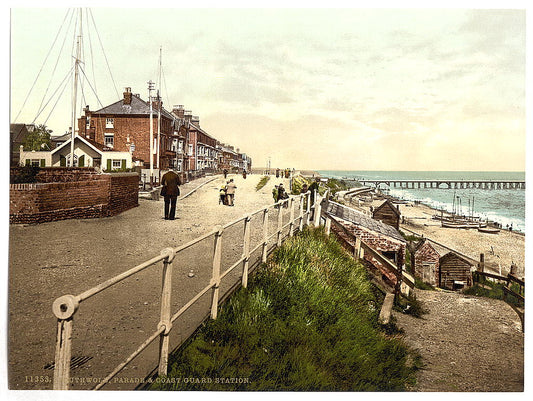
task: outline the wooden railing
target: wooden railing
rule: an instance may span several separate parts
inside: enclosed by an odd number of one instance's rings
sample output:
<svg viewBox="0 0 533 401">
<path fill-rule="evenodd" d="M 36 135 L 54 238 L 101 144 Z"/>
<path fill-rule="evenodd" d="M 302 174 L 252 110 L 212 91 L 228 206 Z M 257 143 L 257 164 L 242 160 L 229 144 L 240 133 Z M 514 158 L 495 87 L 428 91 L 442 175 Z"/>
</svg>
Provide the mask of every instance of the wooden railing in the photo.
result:
<svg viewBox="0 0 533 401">
<path fill-rule="evenodd" d="M 280 246 L 285 239 L 294 235 L 297 230 L 301 231 L 304 225 L 309 225 L 312 210 L 316 211 L 313 224 L 318 225 L 320 221 L 320 197 L 316 193 L 315 204 L 311 205 L 311 193 L 307 192 L 281 201 L 224 225 L 216 227 L 198 238 L 176 248 L 165 248 L 156 256 L 77 295 L 65 295 L 56 299 L 53 304 L 53 311 L 57 319 L 57 334 L 53 385 L 53 389 L 68 390 L 70 380 L 70 363 L 72 351 L 73 318 L 82 303 L 120 282 L 129 278 L 140 272 L 163 263 L 162 278 L 162 286 L 160 298 L 160 318 L 156 328 L 144 342 L 94 387 L 96 391 L 104 386 L 152 343 L 158 338 L 160 338 L 158 371 L 158 375 L 166 375 L 170 348 L 169 335 L 176 320 L 188 310 L 203 296 L 211 290 L 210 316 L 213 320 L 217 318 L 221 282 L 233 271 L 241 266 L 240 282 L 243 287 L 247 287 L 252 253 L 261 251 L 258 262 L 265 262 L 270 251 Z M 214 244 L 212 260 L 212 273 L 209 283 L 172 315 L 171 304 L 173 263 L 180 253 L 194 245 L 211 239 Z M 240 223 L 244 225 L 242 241 L 243 245 L 242 256 L 223 271 L 222 255 L 224 232 Z M 261 218 L 263 228 L 257 227 L 261 234 L 261 239 L 257 245 L 252 248 L 251 237 L 251 221 L 254 216 Z M 278 213 L 273 222 L 277 227 L 273 232 L 269 232 L 269 213 Z M 288 213 L 288 221 L 284 222 Z M 269 244 L 274 245 L 269 250 Z"/>
<path fill-rule="evenodd" d="M 502 288 L 503 292 L 503 300 L 511 306 L 513 310 L 517 313 L 521 321 L 523 332 L 525 327 L 525 280 L 516 277 L 515 273 L 516 267 L 512 265 L 509 274 L 506 276 L 485 272 L 481 270 L 474 272 L 473 276 L 474 282 L 481 282 L 480 277 L 483 277 L 492 280 L 500 281 L 505 283 Z M 518 291 L 513 290 L 513 284 L 518 285 Z M 509 297 L 514 297 L 516 301 L 509 299 Z"/>
<path fill-rule="evenodd" d="M 408 295 L 415 288 L 415 281 L 413 277 L 400 266 L 398 266 L 378 251 L 375 250 L 335 220 L 332 215 L 324 211 L 323 216 L 326 220 L 326 230 L 333 225 L 336 233 L 342 233 L 342 235 L 338 235 L 338 237 L 344 244 L 346 248 L 351 248 L 352 253 L 356 259 L 364 259 L 365 255 L 369 255 L 374 258 L 377 262 L 383 266 L 386 271 L 396 277 L 396 286 L 395 290 Z"/>
</svg>

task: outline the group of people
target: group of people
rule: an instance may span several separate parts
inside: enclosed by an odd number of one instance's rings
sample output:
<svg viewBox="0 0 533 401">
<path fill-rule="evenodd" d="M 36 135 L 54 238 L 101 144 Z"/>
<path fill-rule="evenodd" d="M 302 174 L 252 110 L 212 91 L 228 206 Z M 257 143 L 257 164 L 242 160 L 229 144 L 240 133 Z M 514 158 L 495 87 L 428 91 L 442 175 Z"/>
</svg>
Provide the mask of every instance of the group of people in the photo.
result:
<svg viewBox="0 0 533 401">
<path fill-rule="evenodd" d="M 279 202 L 281 200 L 287 199 L 289 196 L 284 187 L 282 183 L 278 184 L 280 185 L 275 185 L 272 191 L 272 195 L 275 202 Z"/>
<path fill-rule="evenodd" d="M 283 169 L 285 170 L 280 170 L 278 167 L 276 170 L 276 178 L 279 178 L 281 175 L 281 178 L 285 177 L 286 178 L 290 178 L 291 173 L 291 169 L 289 168 Z M 294 172 L 294 169 L 293 170 Z"/>
<path fill-rule="evenodd" d="M 219 204 L 221 204 L 229 206 L 234 206 L 235 189 L 237 188 L 235 184 L 233 179 L 230 179 L 227 183 L 221 186 L 219 193 Z"/>
</svg>

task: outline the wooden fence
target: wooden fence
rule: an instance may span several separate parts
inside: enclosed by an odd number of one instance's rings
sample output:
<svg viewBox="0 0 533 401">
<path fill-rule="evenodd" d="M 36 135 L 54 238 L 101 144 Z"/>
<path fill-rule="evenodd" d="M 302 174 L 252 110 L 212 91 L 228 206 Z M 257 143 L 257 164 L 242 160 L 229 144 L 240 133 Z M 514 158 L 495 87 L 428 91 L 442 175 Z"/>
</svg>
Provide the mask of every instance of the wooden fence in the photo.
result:
<svg viewBox="0 0 533 401">
<path fill-rule="evenodd" d="M 311 206 L 311 192 L 291 197 L 222 226 L 218 226 L 205 234 L 179 247 L 163 249 L 160 254 L 100 284 L 77 295 L 64 295 L 54 301 L 52 309 L 58 320 L 53 385 L 53 389 L 64 390 L 69 389 L 72 348 L 73 318 L 81 303 L 114 285 L 140 272 L 163 263 L 162 278 L 162 286 L 160 298 L 160 318 L 156 328 L 142 344 L 92 389 L 97 390 L 104 386 L 152 343 L 159 338 L 159 352 L 158 375 L 167 375 L 168 360 L 170 349 L 169 334 L 173 328 L 173 323 L 198 301 L 203 296 L 211 291 L 210 318 L 216 319 L 221 295 L 220 290 L 221 282 L 225 279 L 229 280 L 228 275 L 240 266 L 242 270 L 240 280 L 242 286 L 247 287 L 252 254 L 259 253 L 258 263 L 265 262 L 270 251 L 280 246 L 285 239 L 294 235 L 295 231 L 301 231 L 304 225 L 312 224 L 318 226 L 320 222 L 321 209 L 320 205 L 321 199 L 316 193 L 315 204 Z M 179 309 L 172 314 L 171 308 L 172 278 L 173 262 L 182 252 L 196 244 L 213 240 L 212 271 L 210 282 Z M 223 239 L 226 231 L 238 224 L 243 224 L 242 256 L 223 271 L 222 263 Z M 253 227 L 262 232 L 261 239 L 253 248 L 251 242 L 252 219 L 255 215 L 255 221 L 262 221 L 262 227 Z M 269 231 L 269 226 L 278 223 L 274 232 Z M 269 214 L 277 214 L 270 223 Z M 309 221 L 313 210 L 314 222 Z"/>
<path fill-rule="evenodd" d="M 515 273 L 516 267 L 512 265 L 509 273 L 507 276 L 503 276 L 486 272 L 480 269 L 473 273 L 473 282 L 482 283 L 483 279 L 486 279 L 498 281 L 505 283 L 502 288 L 504 301 L 508 303 L 518 315 L 521 321 L 523 332 L 525 328 L 525 280 L 516 277 Z M 513 284 L 514 287 L 518 286 L 518 291 L 513 290 Z M 510 300 L 509 297 L 513 297 Z"/>
</svg>

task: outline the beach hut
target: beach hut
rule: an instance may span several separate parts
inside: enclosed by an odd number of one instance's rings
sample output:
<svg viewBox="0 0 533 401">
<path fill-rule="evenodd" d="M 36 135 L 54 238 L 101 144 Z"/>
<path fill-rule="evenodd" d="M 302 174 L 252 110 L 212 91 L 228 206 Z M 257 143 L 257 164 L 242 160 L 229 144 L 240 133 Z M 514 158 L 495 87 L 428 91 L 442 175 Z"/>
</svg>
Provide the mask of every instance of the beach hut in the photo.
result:
<svg viewBox="0 0 533 401">
<path fill-rule="evenodd" d="M 439 259 L 439 287 L 451 290 L 458 290 L 472 285 L 472 270 L 474 266 L 474 263 L 459 255 L 453 252 L 449 252 Z"/>
<path fill-rule="evenodd" d="M 439 263 L 440 255 L 428 240 L 423 238 L 417 243 L 412 250 L 411 257 L 411 265 L 413 268 L 415 277 L 419 278 L 424 282 L 436 287 L 439 283 Z"/>
<path fill-rule="evenodd" d="M 388 199 L 373 211 L 373 218 L 391 226 L 398 230 L 400 222 L 401 214 L 398 208 Z"/>
</svg>

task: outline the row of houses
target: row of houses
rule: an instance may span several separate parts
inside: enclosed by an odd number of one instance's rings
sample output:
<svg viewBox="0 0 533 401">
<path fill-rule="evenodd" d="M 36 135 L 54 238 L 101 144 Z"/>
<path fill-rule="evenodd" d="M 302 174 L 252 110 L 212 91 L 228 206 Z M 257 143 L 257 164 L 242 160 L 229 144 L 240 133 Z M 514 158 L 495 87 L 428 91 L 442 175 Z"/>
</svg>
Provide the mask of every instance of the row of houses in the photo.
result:
<svg viewBox="0 0 533 401">
<path fill-rule="evenodd" d="M 401 216 L 400 210 L 390 200 L 386 200 L 372 212 L 372 216 L 368 216 L 354 209 L 332 202 L 328 204 L 327 213 L 348 231 L 395 264 L 400 267 L 404 266 L 406 259 L 406 251 L 410 250 L 410 263 L 413 274 L 422 281 L 431 285 L 451 290 L 456 290 L 472 286 L 472 273 L 477 267 L 474 262 L 453 251 L 440 254 L 428 239 L 423 238 L 414 243 L 408 242 L 399 231 Z M 376 271 L 381 271 L 383 280 L 393 282 L 395 277 L 387 277 L 387 271 L 380 268 L 379 263 L 370 256 L 365 254 L 365 260 L 374 267 Z"/>
<path fill-rule="evenodd" d="M 249 156 L 233 146 L 221 142 L 200 127 L 200 119 L 181 105 L 174 106 L 171 112 L 165 109 L 160 99 L 145 101 L 137 94 L 132 93 L 131 88 L 126 87 L 121 100 L 95 111 L 91 111 L 88 105 L 84 110 L 84 115 L 78 119 L 73 159 L 73 166 L 78 167 L 95 167 L 104 170 L 112 170 L 136 167 L 166 170 L 173 169 L 184 175 L 213 172 L 225 170 L 232 171 L 251 170 L 252 160 Z M 52 149 L 38 152 L 28 152 L 20 151 L 20 155 L 13 160 L 18 164 L 31 164 L 41 166 L 71 166 L 70 142 L 71 132 L 61 136 L 52 138 Z M 12 138 L 17 136 L 20 142 L 20 128 L 12 126 Z M 18 151 L 16 142 L 12 141 L 13 150 Z M 153 144 L 149 143 L 152 131 Z"/>
</svg>

